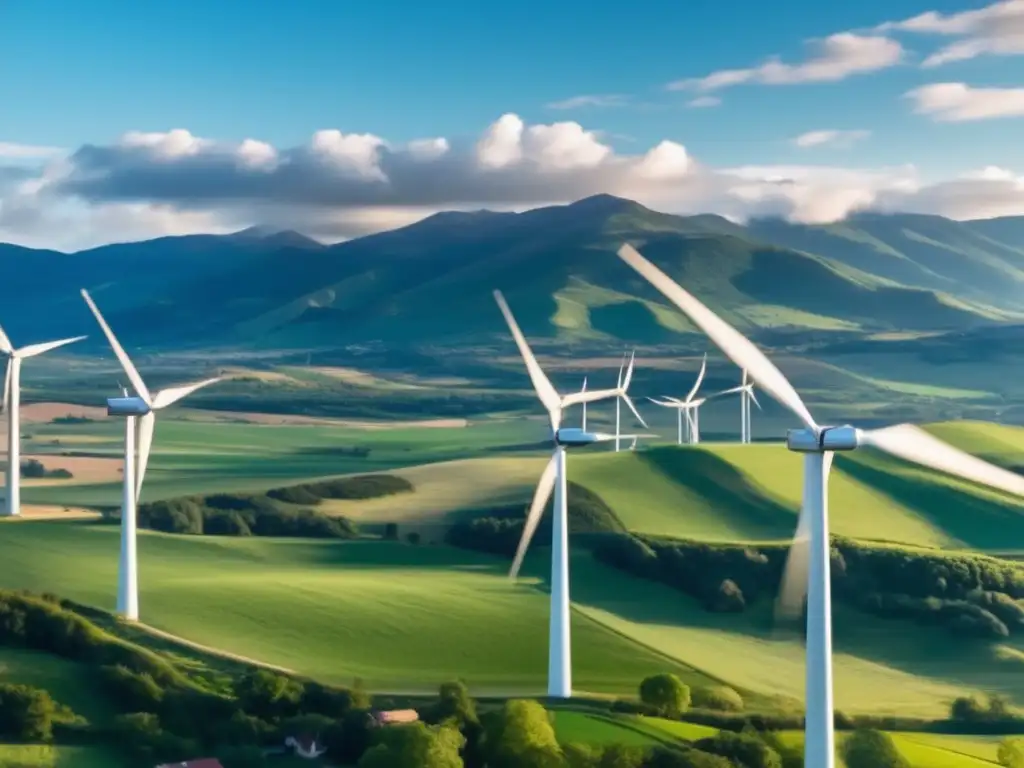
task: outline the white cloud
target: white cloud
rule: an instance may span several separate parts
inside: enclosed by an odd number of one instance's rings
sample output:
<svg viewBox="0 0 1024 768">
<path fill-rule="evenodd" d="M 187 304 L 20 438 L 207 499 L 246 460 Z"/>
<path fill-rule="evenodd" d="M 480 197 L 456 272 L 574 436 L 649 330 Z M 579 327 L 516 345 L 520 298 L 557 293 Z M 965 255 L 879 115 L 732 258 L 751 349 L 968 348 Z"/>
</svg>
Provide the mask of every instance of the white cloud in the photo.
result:
<svg viewBox="0 0 1024 768">
<path fill-rule="evenodd" d="M 808 148 L 825 146 L 841 148 L 848 148 L 855 143 L 863 140 L 870 136 L 870 131 L 858 129 L 859 130 L 817 130 L 804 133 L 794 138 L 791 143 L 798 148 Z"/>
<path fill-rule="evenodd" d="M 687 106 L 694 108 L 709 108 L 719 106 L 722 102 L 721 98 L 714 96 L 701 96 L 690 100 L 687 102 Z"/>
<path fill-rule="evenodd" d="M 707 92 L 742 84 L 783 85 L 817 82 L 836 82 L 854 75 L 877 71 L 899 64 L 903 56 L 903 49 L 899 42 L 881 35 L 862 35 L 850 32 L 841 32 L 820 40 L 811 41 L 815 51 L 811 57 L 799 64 L 787 64 L 775 57 L 755 67 L 740 69 L 720 70 L 704 77 L 674 81 L 667 86 L 669 90 L 688 90 Z"/>
<path fill-rule="evenodd" d="M 915 103 L 915 112 L 931 116 L 934 120 L 942 122 L 962 122 L 1024 116 L 1024 88 L 974 88 L 962 82 L 948 82 L 931 84 L 911 90 L 904 95 Z"/>
<path fill-rule="evenodd" d="M 305 145 L 277 148 L 254 139 L 231 143 L 197 137 L 184 130 L 150 134 L 131 133 L 108 145 L 87 145 L 38 169 L 0 166 L 0 241 L 69 248 L 168 234 L 230 231 L 257 224 L 298 229 L 323 240 L 339 240 L 404 225 L 441 210 L 470 209 L 521 210 L 606 193 L 634 199 L 655 209 L 675 213 L 718 213 L 739 222 L 753 216 L 777 215 L 803 222 L 832 222 L 860 209 L 902 210 L 939 213 L 961 218 L 1024 212 L 1021 176 L 1009 169 L 991 168 L 926 186 L 913 166 L 863 169 L 808 165 L 712 168 L 695 159 L 682 143 L 665 140 L 642 152 L 619 153 L 600 134 L 572 121 L 530 125 L 510 112 L 489 125 L 476 142 L 431 138 L 396 145 L 372 134 L 347 134 L 337 130 L 317 131 Z"/>
<path fill-rule="evenodd" d="M 59 147 L 33 145 L 0 141 L 0 159 L 9 160 L 20 159 L 47 159 L 61 154 L 65 151 Z"/>
<path fill-rule="evenodd" d="M 984 55 L 1024 55 L 1024 0 L 1004 0 L 982 8 L 948 15 L 931 11 L 900 21 L 885 23 L 876 28 L 877 32 L 899 31 L 959 38 L 930 55 L 923 61 L 923 67 L 936 67 L 947 63 L 972 59 Z"/>
<path fill-rule="evenodd" d="M 626 97 L 619 94 L 602 94 L 598 95 L 580 95 L 546 104 L 549 109 L 562 110 L 576 109 L 588 107 L 604 108 L 624 106 L 627 102 Z"/>
</svg>

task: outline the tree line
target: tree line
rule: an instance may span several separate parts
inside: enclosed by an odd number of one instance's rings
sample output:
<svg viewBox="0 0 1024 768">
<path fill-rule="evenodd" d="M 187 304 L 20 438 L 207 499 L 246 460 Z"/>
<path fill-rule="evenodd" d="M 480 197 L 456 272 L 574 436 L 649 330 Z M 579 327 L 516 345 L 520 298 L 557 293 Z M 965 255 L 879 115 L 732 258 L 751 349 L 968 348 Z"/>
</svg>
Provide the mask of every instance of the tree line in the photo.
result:
<svg viewBox="0 0 1024 768">
<path fill-rule="evenodd" d="M 323 514 L 314 508 L 326 499 L 355 499 L 364 500 L 413 491 L 413 485 L 404 478 L 387 474 L 369 474 L 272 489 L 265 494 L 225 493 L 183 497 L 147 503 L 138 506 L 139 526 L 169 533 L 195 535 L 298 537 L 351 539 L 358 535 L 357 526 L 344 516 Z"/>
</svg>

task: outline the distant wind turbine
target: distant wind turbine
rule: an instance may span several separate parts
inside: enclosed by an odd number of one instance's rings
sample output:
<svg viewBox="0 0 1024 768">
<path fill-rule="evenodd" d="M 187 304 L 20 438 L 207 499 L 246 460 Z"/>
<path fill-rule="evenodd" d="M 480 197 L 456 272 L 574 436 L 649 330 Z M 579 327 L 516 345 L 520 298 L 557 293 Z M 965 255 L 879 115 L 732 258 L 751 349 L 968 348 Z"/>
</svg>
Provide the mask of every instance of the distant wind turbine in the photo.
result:
<svg viewBox="0 0 1024 768">
<path fill-rule="evenodd" d="M 137 525 L 137 506 L 150 455 L 154 433 L 156 412 L 173 404 L 201 388 L 220 381 L 219 377 L 161 390 L 152 396 L 140 375 L 88 293 L 83 289 L 81 294 L 101 328 L 136 393 L 135 397 L 129 397 L 126 389 L 120 398 L 107 398 L 108 415 L 126 417 L 121 524 L 121 544 L 119 564 L 117 610 L 125 619 L 138 620 Z"/>
<path fill-rule="evenodd" d="M 0 412 L 6 411 L 8 415 L 8 452 L 6 474 L 6 502 L 3 512 L 3 516 L 16 516 L 20 514 L 20 475 L 21 471 L 20 442 L 20 374 L 22 361 L 86 338 L 82 336 L 31 345 L 16 350 L 0 327 L 0 355 L 7 357 Z"/>
<path fill-rule="evenodd" d="M 615 452 L 620 451 L 621 429 L 621 403 L 624 401 L 640 424 L 645 428 L 649 427 L 637 410 L 633 402 L 627 393 L 633 375 L 635 359 L 635 349 L 630 355 L 628 369 L 626 365 L 625 354 L 620 367 L 617 384 L 620 394 L 616 401 L 615 440 Z"/>
<path fill-rule="evenodd" d="M 741 413 L 741 444 L 748 444 L 752 442 L 751 418 L 750 402 L 753 402 L 761 411 L 761 407 L 754 393 L 754 382 L 748 380 L 748 373 L 745 369 L 742 374 L 742 382 L 740 386 L 719 392 L 715 396 L 722 396 L 736 393 L 740 393 Z"/>
<path fill-rule="evenodd" d="M 684 416 L 685 418 L 685 441 L 692 444 L 699 442 L 699 414 L 698 409 L 708 398 L 694 399 L 702 383 L 706 373 L 707 354 L 705 354 L 695 383 L 687 395 L 685 400 L 680 400 L 666 396 L 663 400 L 648 398 L 650 402 L 663 407 L 673 408 L 677 409 L 677 444 L 682 445 L 684 441 Z"/>
</svg>

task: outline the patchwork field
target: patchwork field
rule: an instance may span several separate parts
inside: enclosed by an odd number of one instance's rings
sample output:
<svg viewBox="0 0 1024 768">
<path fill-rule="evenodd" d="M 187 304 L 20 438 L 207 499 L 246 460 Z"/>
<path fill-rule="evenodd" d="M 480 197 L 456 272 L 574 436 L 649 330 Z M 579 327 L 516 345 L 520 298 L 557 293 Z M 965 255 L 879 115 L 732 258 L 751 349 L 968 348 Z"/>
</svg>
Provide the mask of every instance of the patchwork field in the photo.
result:
<svg viewBox="0 0 1024 768">
<path fill-rule="evenodd" d="M 345 681 L 358 674 L 379 689 L 426 691 L 445 678 L 462 676 L 480 692 L 539 692 L 545 679 L 547 552 L 531 552 L 520 584 L 507 583 L 504 560 L 433 545 L 453 519 L 528 500 L 545 458 L 535 445 L 545 435 L 541 421 L 482 422 L 463 428 L 357 430 L 350 427 L 208 423 L 168 419 L 160 424 L 143 500 L 222 490 L 255 490 L 349 472 L 389 470 L 412 481 L 415 491 L 367 501 L 325 501 L 319 509 L 370 524 L 397 522 L 402 529 L 434 530 L 419 547 L 391 543 L 173 537 L 144 532 L 140 541 L 143 620 L 188 640 L 330 680 Z M 709 614 L 677 591 L 607 569 L 580 551 L 573 558 L 575 682 L 581 691 L 630 694 L 646 672 L 672 668 L 689 680 L 722 679 L 761 700 L 802 698 L 803 645 L 773 632 L 767 606 L 739 614 Z M 632 531 L 723 541 L 784 540 L 793 534 L 800 487 L 798 460 L 778 445 L 706 443 L 698 447 L 665 446 L 618 454 L 600 450 L 572 455 L 569 478 L 597 493 Z M 904 623 L 836 610 L 836 704 L 847 711 L 938 716 L 965 690 L 1000 691 L 1024 705 L 1024 649 L 1011 642 L 992 644 L 957 639 Z M 836 534 L 926 546 L 1001 551 L 1024 549 L 1024 507 L 1022 503 L 866 453 L 837 459 L 832 481 L 831 518 Z M 23 522 L 5 527 L 0 542 L 0 586 L 50 591 L 108 609 L 113 606 L 118 529 L 69 521 Z M 35 425 L 31 439 L 36 456 L 64 445 L 115 462 L 121 436 L 112 422 Z M 970 450 L 1013 464 L 1024 443 L 1024 430 L 963 422 L 935 425 L 935 432 Z M 27 486 L 25 500 L 65 516 L 91 504 L 117 504 L 119 483 L 82 483 L 77 477 L 63 485 Z"/>
</svg>

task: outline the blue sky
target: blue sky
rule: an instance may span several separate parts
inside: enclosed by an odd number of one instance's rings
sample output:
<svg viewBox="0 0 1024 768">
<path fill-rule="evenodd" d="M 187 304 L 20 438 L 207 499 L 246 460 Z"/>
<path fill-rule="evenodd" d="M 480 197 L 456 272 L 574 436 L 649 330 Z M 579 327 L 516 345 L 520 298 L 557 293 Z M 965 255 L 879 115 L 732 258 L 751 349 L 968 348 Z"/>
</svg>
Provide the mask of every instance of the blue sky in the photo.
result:
<svg viewBox="0 0 1024 768">
<path fill-rule="evenodd" d="M 959 38 L 941 34 L 887 33 L 906 49 L 902 63 L 835 81 L 778 85 L 748 83 L 713 91 L 722 104 L 700 110 L 686 105 L 700 93 L 667 90 L 668 83 L 730 69 L 755 67 L 772 57 L 797 65 L 814 53 L 807 41 L 851 30 L 867 35 L 877 25 L 932 11 L 949 16 L 986 5 L 948 0 L 865 0 L 853 4 L 795 0 L 779 5 L 758 0 L 663 2 L 519 2 L 509 6 L 450 0 L 436 3 L 249 0 L 181 0 L 171 5 L 103 0 L 8 0 L 0 6 L 0 143 L 76 148 L 84 144 L 110 144 L 126 131 L 164 132 L 176 127 L 230 143 L 251 137 L 281 148 L 301 145 L 323 128 L 372 133 L 398 143 L 431 135 L 474 140 L 503 113 L 516 113 L 527 125 L 572 120 L 595 132 L 618 153 L 641 153 L 664 139 L 683 144 L 692 156 L 713 167 L 822 164 L 858 168 L 913 164 L 925 180 L 936 180 L 986 166 L 1024 169 L 1021 117 L 946 123 L 915 112 L 905 92 L 937 82 L 962 82 L 974 87 L 1024 87 L 1024 56 L 986 55 L 922 69 L 921 59 Z M 823 130 L 863 131 L 865 136 L 848 147 L 795 148 L 790 142 L 801 133 Z M 620 106 L 551 109 L 549 104 L 577 96 L 610 94 L 626 97 Z"/>
<path fill-rule="evenodd" d="M 784 141 L 807 130 L 830 128 L 869 129 L 876 134 L 861 150 L 861 162 L 967 166 L 1019 159 L 1024 152 L 1019 123 L 930 126 L 900 101 L 900 94 L 937 76 L 910 65 L 837 83 L 732 89 L 720 109 L 685 110 L 683 95 L 663 92 L 666 82 L 759 62 L 773 54 L 789 61 L 805 56 L 804 40 L 912 16 L 931 9 L 950 14 L 973 6 L 942 0 L 871 0 L 855 3 L 737 1 L 551 3 L 526 0 L 504 6 L 457 1 L 432 3 L 247 0 L 181 0 L 171 5 L 103 0 L 12 0 L 0 12 L 0 49 L 5 71 L 22 75 L 0 79 L 3 140 L 73 147 L 85 142 L 107 142 L 128 129 L 160 131 L 183 126 L 196 134 L 226 139 L 259 138 L 276 145 L 298 144 L 319 128 L 368 131 L 399 141 L 420 135 L 473 135 L 506 111 L 516 112 L 529 122 L 571 118 L 646 145 L 666 137 L 683 142 L 695 154 L 716 165 L 792 160 Z M 1024 84 L 1024 59 L 991 57 L 955 65 L 940 75 L 990 85 Z M 631 93 L 660 108 L 579 109 L 554 113 L 543 105 L 577 94 Z M 925 51 L 934 41 L 912 38 L 907 44 Z"/>
</svg>

